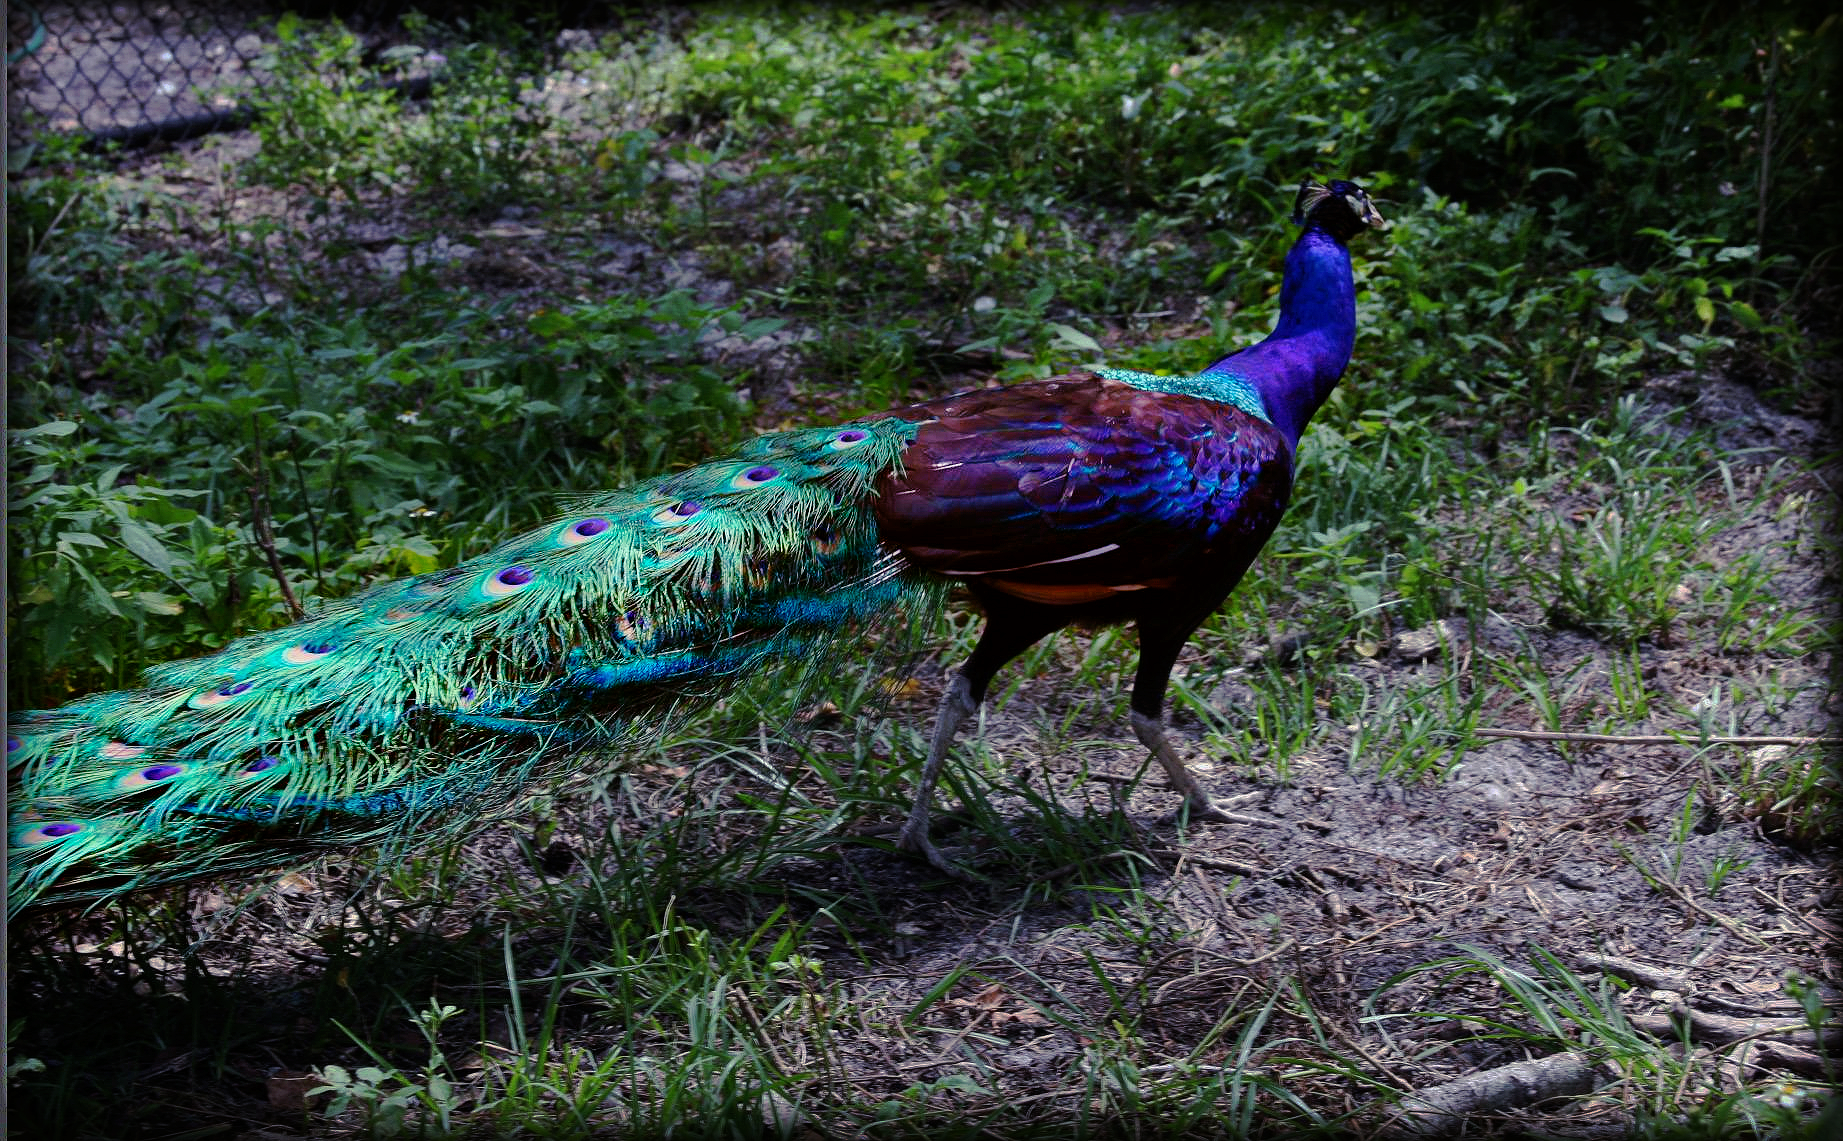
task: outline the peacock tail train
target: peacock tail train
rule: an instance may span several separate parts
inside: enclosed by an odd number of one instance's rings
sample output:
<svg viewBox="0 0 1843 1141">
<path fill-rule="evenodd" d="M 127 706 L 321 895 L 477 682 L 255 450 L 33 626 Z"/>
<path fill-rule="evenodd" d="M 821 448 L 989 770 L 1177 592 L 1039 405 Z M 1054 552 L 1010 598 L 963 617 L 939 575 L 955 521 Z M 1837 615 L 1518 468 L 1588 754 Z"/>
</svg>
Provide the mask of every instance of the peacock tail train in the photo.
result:
<svg viewBox="0 0 1843 1141">
<path fill-rule="evenodd" d="M 276 866 L 294 852 L 431 838 L 508 802 L 533 781 L 635 738 L 656 736 L 676 718 L 738 685 L 767 661 L 808 656 L 848 628 L 934 590 L 879 543 L 870 508 L 875 480 L 897 468 L 917 426 L 890 419 L 760 436 L 717 460 L 578 502 L 570 516 L 448 570 L 375 586 L 294 625 L 237 640 L 215 654 L 154 667 L 139 690 L 98 694 L 55 710 L 22 715 L 8 728 L 10 909 L 101 900 L 164 883 Z"/>
<path fill-rule="evenodd" d="M 1181 647 L 1246 574 L 1286 509 L 1300 434 L 1346 370 L 1357 332 L 1348 239 L 1383 222 L 1360 185 L 1306 181 L 1294 202 L 1301 233 L 1287 256 L 1278 320 L 1269 336 L 1187 377 L 1105 369 L 956 394 L 843 426 L 764 435 L 709 463 L 578 502 L 572 515 L 446 571 L 376 586 L 288 628 L 239 640 L 216 654 L 150 669 L 143 689 L 94 695 L 56 710 L 25 714 L 9 727 L 9 910 L 97 902 L 159 884 L 276 866 L 303 852 L 378 843 L 405 846 L 456 833 L 531 785 L 640 738 L 656 738 L 688 713 L 773 665 L 812 669 L 846 633 L 909 605 L 934 606 L 950 583 L 962 584 L 986 612 L 979 643 L 948 684 L 898 848 L 954 871 L 928 838 L 928 802 L 958 727 L 983 701 L 995 672 L 1031 644 L 1072 623 L 1135 625 L 1140 637 L 1129 722 L 1196 816 L 1227 821 L 1164 735 L 1164 692 Z"/>
</svg>

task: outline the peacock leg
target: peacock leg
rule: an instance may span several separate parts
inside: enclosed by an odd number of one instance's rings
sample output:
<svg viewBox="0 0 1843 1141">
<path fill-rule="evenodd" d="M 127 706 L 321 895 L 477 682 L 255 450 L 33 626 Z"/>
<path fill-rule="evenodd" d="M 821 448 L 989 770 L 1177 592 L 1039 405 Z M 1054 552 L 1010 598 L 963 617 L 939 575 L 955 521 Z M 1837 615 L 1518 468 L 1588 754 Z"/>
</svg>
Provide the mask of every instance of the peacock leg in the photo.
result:
<svg viewBox="0 0 1843 1141">
<path fill-rule="evenodd" d="M 1130 721 L 1135 734 L 1166 771 L 1171 787 L 1182 795 L 1190 819 L 1233 822 L 1243 819 L 1224 810 L 1213 801 L 1194 775 L 1177 755 L 1167 738 L 1160 717 L 1146 716 L 1136 709 L 1131 712 Z"/>
<path fill-rule="evenodd" d="M 896 841 L 899 849 L 922 857 L 935 867 L 957 878 L 967 878 L 966 873 L 948 863 L 929 840 L 930 799 L 958 727 L 983 703 L 992 680 L 999 669 L 1037 641 L 1064 625 L 1068 618 L 1059 608 L 1026 603 L 974 584 L 973 593 L 985 606 L 988 621 L 972 654 L 956 674 L 943 697 L 911 811 Z"/>
<path fill-rule="evenodd" d="M 1177 657 L 1198 622 L 1161 621 L 1148 617 L 1139 620 L 1140 658 L 1132 697 L 1130 721 L 1135 734 L 1166 771 L 1171 787 L 1182 795 L 1190 819 L 1229 822 L 1239 819 L 1217 805 L 1169 744 L 1162 722 L 1162 710 L 1169 678 Z"/>
<path fill-rule="evenodd" d="M 944 695 L 938 711 L 926 760 L 916 786 L 912 808 L 898 835 L 897 849 L 920 856 L 935 867 L 958 878 L 965 874 L 951 865 L 932 843 L 929 834 L 932 795 L 959 726 L 978 708 L 978 701 L 973 697 L 971 680 L 962 672 L 955 674 Z"/>
</svg>

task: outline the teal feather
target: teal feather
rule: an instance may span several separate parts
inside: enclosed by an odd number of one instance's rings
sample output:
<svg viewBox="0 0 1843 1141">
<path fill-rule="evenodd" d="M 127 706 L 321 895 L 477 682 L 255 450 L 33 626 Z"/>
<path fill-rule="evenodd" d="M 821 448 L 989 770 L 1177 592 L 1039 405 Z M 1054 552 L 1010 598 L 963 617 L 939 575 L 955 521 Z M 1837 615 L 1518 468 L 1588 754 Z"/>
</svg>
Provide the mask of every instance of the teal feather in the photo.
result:
<svg viewBox="0 0 1843 1141">
<path fill-rule="evenodd" d="M 895 419 L 759 436 L 714 462 L 571 503 L 571 514 L 446 571 L 375 586 L 293 626 L 241 639 L 212 655 L 153 667 L 139 690 L 100 694 L 15 721 L 9 742 L 11 871 L 9 909 L 97 900 L 160 883 L 274 866 L 278 850 L 426 840 L 506 802 L 549 770 L 586 764 L 588 754 L 661 733 L 676 717 L 781 659 L 801 659 L 848 624 L 873 620 L 928 589 L 880 546 L 868 506 L 876 480 L 897 469 L 916 425 Z"/>
<path fill-rule="evenodd" d="M 1117 368 L 1102 367 L 1094 370 L 1096 376 L 1129 384 L 1142 390 L 1192 396 L 1228 404 L 1243 411 L 1265 423 L 1271 423 L 1271 417 L 1257 388 L 1247 379 L 1219 366 L 1199 374 L 1171 376 Z"/>
</svg>

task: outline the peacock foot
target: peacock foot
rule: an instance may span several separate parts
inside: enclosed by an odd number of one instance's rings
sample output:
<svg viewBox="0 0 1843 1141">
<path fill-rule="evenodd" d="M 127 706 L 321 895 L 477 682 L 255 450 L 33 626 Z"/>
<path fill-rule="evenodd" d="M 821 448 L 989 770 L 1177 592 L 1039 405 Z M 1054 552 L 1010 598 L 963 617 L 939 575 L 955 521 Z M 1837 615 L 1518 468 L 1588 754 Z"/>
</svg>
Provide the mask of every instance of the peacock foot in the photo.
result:
<svg viewBox="0 0 1843 1141">
<path fill-rule="evenodd" d="M 1201 821 L 1250 825 L 1281 826 L 1281 822 L 1237 812 L 1231 810 L 1234 805 L 1258 796 L 1240 797 L 1228 803 L 1213 800 L 1197 785 L 1193 785 L 1178 808 L 1160 818 L 1160 823 L 1168 824 Z"/>
<path fill-rule="evenodd" d="M 1161 823 L 1207 822 L 1230 823 L 1250 823 L 1250 818 L 1232 812 L 1206 797 L 1201 798 L 1200 802 L 1187 797 L 1179 807 L 1159 818 Z"/>
<path fill-rule="evenodd" d="M 923 860 L 939 871 L 956 880 L 967 883 L 976 882 L 980 877 L 948 860 L 933 843 L 928 833 L 927 823 L 924 818 L 919 829 L 914 826 L 916 822 L 912 820 L 905 824 L 898 835 L 896 846 L 898 851 Z"/>
</svg>

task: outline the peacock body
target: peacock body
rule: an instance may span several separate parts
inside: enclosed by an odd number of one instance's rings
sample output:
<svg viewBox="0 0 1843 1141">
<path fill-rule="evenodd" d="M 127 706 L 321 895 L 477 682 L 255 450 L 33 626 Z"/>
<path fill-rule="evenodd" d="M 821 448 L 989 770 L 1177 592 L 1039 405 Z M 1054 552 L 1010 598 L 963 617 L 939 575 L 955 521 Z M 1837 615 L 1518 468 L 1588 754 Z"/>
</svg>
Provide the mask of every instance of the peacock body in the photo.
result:
<svg viewBox="0 0 1843 1141">
<path fill-rule="evenodd" d="M 982 701 L 995 670 L 1034 642 L 1071 622 L 1136 623 L 1142 640 L 1132 725 L 1198 815 L 1215 809 L 1164 738 L 1160 721 L 1165 686 L 1181 645 L 1246 572 L 1286 508 L 1299 433 L 1347 366 L 1356 327 L 1347 239 L 1381 219 L 1354 183 L 1306 183 L 1294 214 L 1306 229 L 1287 258 L 1279 324 L 1266 340 L 1185 378 L 1106 369 L 948 397 L 846 425 L 766 434 L 702 465 L 579 502 L 567 517 L 448 570 L 375 586 L 293 626 L 238 640 L 217 653 L 151 669 L 143 686 L 21 716 L 9 725 L 9 910 L 95 902 L 154 885 L 276 866 L 318 849 L 425 840 L 508 802 L 528 785 L 665 726 L 776 661 L 820 654 L 845 631 L 908 606 L 930 606 L 950 583 L 964 583 L 986 609 L 987 627 L 945 696 L 902 845 L 947 868 L 927 836 L 927 804 L 958 725 Z"/>
</svg>

